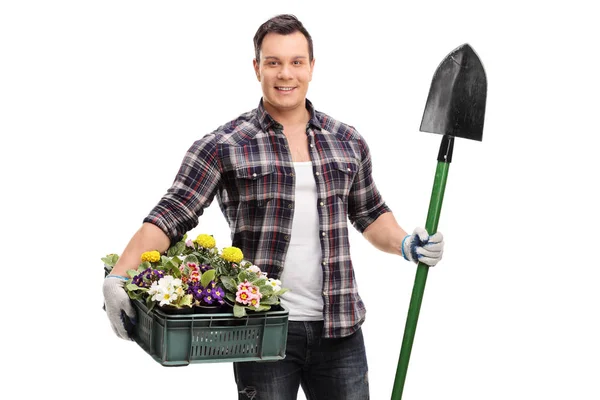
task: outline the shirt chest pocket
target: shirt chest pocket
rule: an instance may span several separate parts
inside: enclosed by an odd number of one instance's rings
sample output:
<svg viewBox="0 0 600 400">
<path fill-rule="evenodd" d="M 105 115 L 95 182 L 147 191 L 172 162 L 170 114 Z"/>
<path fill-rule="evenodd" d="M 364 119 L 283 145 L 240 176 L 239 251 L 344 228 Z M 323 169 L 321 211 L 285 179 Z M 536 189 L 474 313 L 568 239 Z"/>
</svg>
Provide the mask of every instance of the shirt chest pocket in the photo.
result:
<svg viewBox="0 0 600 400">
<path fill-rule="evenodd" d="M 272 199 L 277 189 L 276 175 L 274 165 L 257 165 L 255 166 L 244 166 L 236 169 L 236 180 L 238 188 L 239 200 L 244 202 L 253 201 L 263 202 Z"/>
<path fill-rule="evenodd" d="M 337 160 L 331 164 L 330 175 L 331 181 L 336 194 L 343 197 L 347 196 L 351 189 L 358 170 L 358 165 L 351 161 Z"/>
</svg>

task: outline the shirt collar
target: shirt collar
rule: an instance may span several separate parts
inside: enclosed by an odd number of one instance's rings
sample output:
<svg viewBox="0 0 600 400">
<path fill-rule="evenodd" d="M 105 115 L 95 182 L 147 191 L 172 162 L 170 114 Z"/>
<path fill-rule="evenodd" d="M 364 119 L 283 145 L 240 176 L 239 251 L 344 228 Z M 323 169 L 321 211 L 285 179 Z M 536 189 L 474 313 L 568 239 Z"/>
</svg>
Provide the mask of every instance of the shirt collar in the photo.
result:
<svg viewBox="0 0 600 400">
<path fill-rule="evenodd" d="M 265 108 L 263 102 L 262 97 L 256 112 L 258 121 L 261 128 L 264 132 L 268 132 L 270 128 L 277 128 L 281 129 L 282 125 L 272 118 Z M 310 117 L 307 127 L 312 126 L 312 127 L 321 130 L 321 125 L 317 117 L 313 104 L 306 98 L 306 109 L 309 111 Z"/>
</svg>

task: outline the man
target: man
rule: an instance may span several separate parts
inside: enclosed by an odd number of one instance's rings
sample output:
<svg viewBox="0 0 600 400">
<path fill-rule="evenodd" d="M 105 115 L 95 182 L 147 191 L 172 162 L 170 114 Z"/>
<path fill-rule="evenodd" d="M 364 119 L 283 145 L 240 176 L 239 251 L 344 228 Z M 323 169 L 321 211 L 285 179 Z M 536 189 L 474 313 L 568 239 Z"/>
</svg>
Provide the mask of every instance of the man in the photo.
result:
<svg viewBox="0 0 600 400">
<path fill-rule="evenodd" d="M 110 275 L 103 281 L 107 313 L 114 330 L 120 337 L 127 338 L 120 316 L 122 310 L 133 317 L 134 312 L 123 289 L 125 271 L 138 265 L 141 252 L 152 250 L 163 251 L 197 225 L 199 217 L 215 196 L 231 228 L 233 245 L 241 249 L 246 259 L 251 260 L 271 277 L 279 278 L 290 291 L 282 296 L 282 303 L 289 311 L 289 329 L 285 359 L 277 362 L 253 362 L 233 363 L 240 399 L 295 399 L 300 384 L 309 399 L 367 399 L 369 395 L 365 349 L 360 327 L 365 317 L 365 308 L 357 290 L 350 256 L 347 219 L 379 250 L 404 256 L 408 260 L 435 265 L 441 258 L 444 242 L 440 233 L 430 236 L 419 227 L 409 236 L 398 224 L 375 186 L 368 146 L 355 129 L 315 110 L 306 96 L 315 63 L 311 36 L 293 15 L 279 15 L 262 24 L 254 37 L 255 51 L 254 70 L 262 88 L 262 98 L 257 109 L 244 114 L 195 142 L 188 151 L 171 188 L 145 219 L 143 225 L 130 241 Z"/>
</svg>

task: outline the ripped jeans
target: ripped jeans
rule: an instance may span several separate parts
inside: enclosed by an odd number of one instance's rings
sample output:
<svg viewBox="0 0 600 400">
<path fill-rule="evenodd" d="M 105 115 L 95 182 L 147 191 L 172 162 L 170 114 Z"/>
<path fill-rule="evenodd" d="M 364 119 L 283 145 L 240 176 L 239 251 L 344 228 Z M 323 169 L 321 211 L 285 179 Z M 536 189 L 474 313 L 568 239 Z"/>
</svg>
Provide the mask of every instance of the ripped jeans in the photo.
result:
<svg viewBox="0 0 600 400">
<path fill-rule="evenodd" d="M 282 360 L 270 362 L 234 362 L 234 373 L 240 400 L 295 400 L 301 385 L 308 400 L 369 400 L 368 369 L 362 329 L 347 337 L 336 339 L 328 339 L 322 338 L 323 321 L 306 322 L 289 321 L 286 351 L 286 357 Z"/>
</svg>

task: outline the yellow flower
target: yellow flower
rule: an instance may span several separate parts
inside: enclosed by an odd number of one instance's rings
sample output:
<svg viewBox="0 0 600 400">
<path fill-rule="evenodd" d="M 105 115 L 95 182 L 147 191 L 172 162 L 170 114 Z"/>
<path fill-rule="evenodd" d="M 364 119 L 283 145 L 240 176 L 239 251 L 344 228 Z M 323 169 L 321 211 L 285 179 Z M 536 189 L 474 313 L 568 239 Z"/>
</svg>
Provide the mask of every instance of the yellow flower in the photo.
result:
<svg viewBox="0 0 600 400">
<path fill-rule="evenodd" d="M 147 262 L 145 261 L 154 262 L 158 262 L 161 258 L 160 253 L 157 251 L 147 251 L 142 254 L 141 257 L 142 262 Z"/>
<path fill-rule="evenodd" d="M 200 234 L 195 240 L 195 242 L 199 245 L 204 248 L 210 249 L 215 247 L 216 243 L 215 239 L 210 235 L 206 234 Z"/>
<path fill-rule="evenodd" d="M 238 263 L 243 259 L 243 254 L 241 250 L 239 248 L 235 247 L 225 247 L 222 252 L 221 257 L 227 261 L 231 262 Z"/>
</svg>

